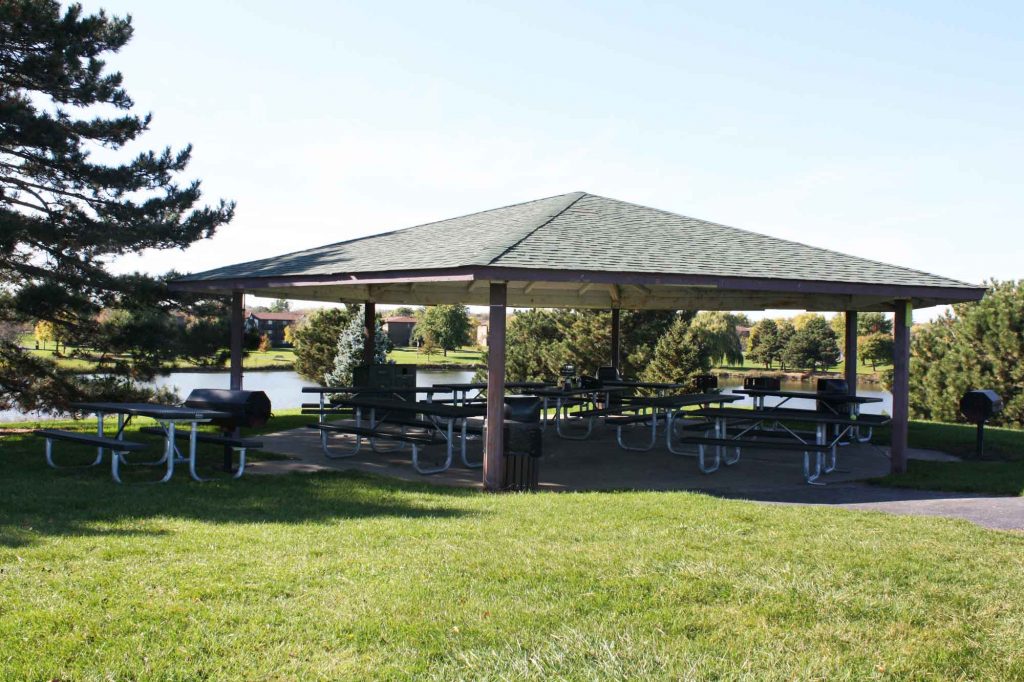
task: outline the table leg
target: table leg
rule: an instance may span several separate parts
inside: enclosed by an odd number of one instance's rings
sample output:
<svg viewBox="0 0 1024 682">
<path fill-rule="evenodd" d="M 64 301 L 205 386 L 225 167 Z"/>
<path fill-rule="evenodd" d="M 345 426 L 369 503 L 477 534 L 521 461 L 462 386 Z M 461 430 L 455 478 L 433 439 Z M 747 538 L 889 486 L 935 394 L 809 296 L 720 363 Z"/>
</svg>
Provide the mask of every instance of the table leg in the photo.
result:
<svg viewBox="0 0 1024 682">
<path fill-rule="evenodd" d="M 204 480 L 198 474 L 196 470 L 197 438 L 198 434 L 196 422 L 191 422 L 191 428 L 189 442 L 189 453 L 188 457 L 189 473 L 192 479 L 200 482 Z M 230 465 L 227 470 L 230 472 Z"/>
<path fill-rule="evenodd" d="M 166 462 L 167 468 L 165 476 L 159 482 L 166 482 L 170 480 L 173 475 L 175 459 L 175 438 L 176 426 L 175 422 L 171 421 L 167 425 L 165 437 L 166 437 L 166 447 L 165 449 L 167 461 Z"/>
</svg>

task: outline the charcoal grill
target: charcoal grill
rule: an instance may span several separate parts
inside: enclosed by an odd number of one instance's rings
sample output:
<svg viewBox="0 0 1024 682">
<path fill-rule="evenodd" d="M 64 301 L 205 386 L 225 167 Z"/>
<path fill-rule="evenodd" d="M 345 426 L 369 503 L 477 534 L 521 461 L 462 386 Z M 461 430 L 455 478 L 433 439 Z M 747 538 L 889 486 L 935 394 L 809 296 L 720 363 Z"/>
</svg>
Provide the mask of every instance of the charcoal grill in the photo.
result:
<svg viewBox="0 0 1024 682">
<path fill-rule="evenodd" d="M 1003 399 L 992 390 L 983 389 L 969 391 L 962 397 L 959 405 L 961 413 L 967 420 L 977 425 L 976 456 L 982 458 L 984 453 L 984 426 L 986 422 L 1003 410 Z"/>
<path fill-rule="evenodd" d="M 777 377 L 745 377 L 743 383 L 743 388 L 749 390 L 759 390 L 778 391 L 781 387 L 781 380 Z"/>
<path fill-rule="evenodd" d="M 214 419 L 210 422 L 225 431 L 233 431 L 240 428 L 252 428 L 265 425 L 271 416 L 271 403 L 267 395 L 262 391 L 229 390 L 223 389 L 194 389 L 185 401 L 183 406 L 199 409 L 208 409 L 229 413 L 230 417 Z"/>
</svg>

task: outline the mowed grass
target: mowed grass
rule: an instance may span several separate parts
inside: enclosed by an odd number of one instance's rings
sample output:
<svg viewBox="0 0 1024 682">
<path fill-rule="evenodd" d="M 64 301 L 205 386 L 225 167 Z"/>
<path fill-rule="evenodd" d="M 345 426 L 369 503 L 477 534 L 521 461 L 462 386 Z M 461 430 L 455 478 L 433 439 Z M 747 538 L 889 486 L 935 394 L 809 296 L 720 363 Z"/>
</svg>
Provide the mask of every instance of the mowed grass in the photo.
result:
<svg viewBox="0 0 1024 682">
<path fill-rule="evenodd" d="M 82 472 L 52 471 L 42 463 L 42 443 L 26 434 L 0 435 L 0 670 L 6 679 L 707 679 L 1021 679 L 1024 673 L 1019 641 L 1024 622 L 1024 536 L 981 529 L 966 522 L 728 501 L 686 493 L 486 494 L 342 474 L 293 475 L 196 484 L 179 475 L 170 485 L 114 485 L 105 468 Z"/>
<path fill-rule="evenodd" d="M 467 347 L 449 351 L 446 356 L 443 351 L 439 350 L 428 355 L 421 352 L 416 347 L 399 347 L 388 353 L 388 359 L 400 364 L 454 365 L 472 367 L 483 363 L 483 352 L 475 348 Z"/>
<path fill-rule="evenodd" d="M 997 461 L 968 460 L 960 462 L 909 461 L 907 474 L 885 476 L 872 482 L 882 485 L 923 489 L 1024 496 L 1024 431 L 1017 429 L 985 427 L 985 454 Z M 976 430 L 973 425 L 910 421 L 908 439 L 911 447 L 936 450 L 968 458 L 972 457 L 976 447 Z M 887 444 L 889 440 L 889 428 L 876 429 L 874 443 Z"/>
</svg>

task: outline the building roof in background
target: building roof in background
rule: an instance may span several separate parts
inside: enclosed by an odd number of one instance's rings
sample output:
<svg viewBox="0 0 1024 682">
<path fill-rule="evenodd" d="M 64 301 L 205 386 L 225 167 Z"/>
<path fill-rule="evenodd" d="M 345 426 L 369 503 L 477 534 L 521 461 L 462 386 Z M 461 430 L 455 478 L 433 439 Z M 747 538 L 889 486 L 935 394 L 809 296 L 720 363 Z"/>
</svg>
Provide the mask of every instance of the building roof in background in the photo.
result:
<svg viewBox="0 0 1024 682">
<path fill-rule="evenodd" d="M 303 311 L 267 312 L 247 310 L 245 316 L 250 316 L 259 320 L 272 321 L 299 321 L 307 314 Z"/>
<path fill-rule="evenodd" d="M 415 317 L 407 316 L 392 316 L 384 319 L 384 322 L 389 323 L 415 323 L 419 321 Z"/>
</svg>

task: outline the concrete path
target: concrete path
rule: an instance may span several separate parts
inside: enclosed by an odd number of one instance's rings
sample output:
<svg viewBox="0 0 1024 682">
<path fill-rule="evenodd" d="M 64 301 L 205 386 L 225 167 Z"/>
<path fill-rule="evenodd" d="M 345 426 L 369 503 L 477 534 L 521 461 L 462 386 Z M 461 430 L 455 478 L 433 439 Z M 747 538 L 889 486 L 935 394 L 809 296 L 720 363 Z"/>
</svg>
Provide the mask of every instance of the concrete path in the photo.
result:
<svg viewBox="0 0 1024 682">
<path fill-rule="evenodd" d="M 797 488 L 749 490 L 741 492 L 729 491 L 720 494 L 724 497 L 772 503 L 839 506 L 843 508 L 864 511 L 875 511 L 897 514 L 933 516 L 964 519 L 988 528 L 1003 530 L 1024 531 L 1024 497 L 993 496 L 979 494 L 892 488 L 854 482 L 834 485 Z M 705 491 L 715 495 L 715 491 Z"/>
<path fill-rule="evenodd" d="M 890 470 L 887 450 L 866 444 L 840 449 L 841 471 L 824 477 L 826 486 L 809 486 L 802 482 L 799 454 L 746 450 L 740 463 L 711 475 L 700 474 L 692 457 L 670 455 L 661 442 L 649 452 L 626 452 L 616 446 L 613 430 L 595 426 L 595 434 L 585 442 L 559 439 L 549 428 L 543 438 L 544 456 L 541 468 L 541 489 L 552 491 L 609 490 L 687 490 L 734 499 L 787 504 L 829 505 L 865 511 L 961 518 L 992 529 L 1024 531 L 1024 497 L 1005 497 L 881 487 L 861 482 L 885 474 Z M 356 458 L 329 460 L 322 456 L 318 431 L 306 428 L 264 436 L 265 450 L 293 457 L 289 460 L 253 462 L 253 473 L 273 474 L 335 470 L 356 470 L 410 481 L 457 487 L 480 487 L 480 469 L 467 469 L 457 462 L 445 473 L 422 477 L 412 469 L 408 451 L 389 450 L 374 454 L 366 445 Z M 912 458 L 949 461 L 957 458 L 934 451 L 911 451 Z M 479 440 L 470 443 L 470 459 L 479 462 L 481 447 Z M 344 447 L 347 437 L 332 437 L 332 441 Z M 644 434 L 639 428 L 633 436 L 633 443 Z"/>
</svg>

